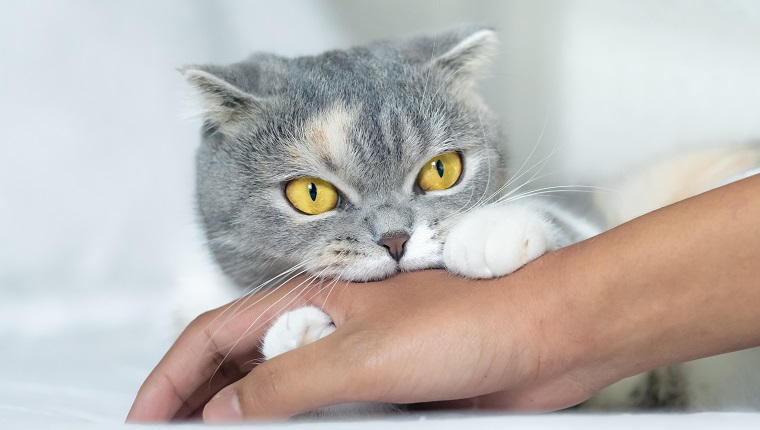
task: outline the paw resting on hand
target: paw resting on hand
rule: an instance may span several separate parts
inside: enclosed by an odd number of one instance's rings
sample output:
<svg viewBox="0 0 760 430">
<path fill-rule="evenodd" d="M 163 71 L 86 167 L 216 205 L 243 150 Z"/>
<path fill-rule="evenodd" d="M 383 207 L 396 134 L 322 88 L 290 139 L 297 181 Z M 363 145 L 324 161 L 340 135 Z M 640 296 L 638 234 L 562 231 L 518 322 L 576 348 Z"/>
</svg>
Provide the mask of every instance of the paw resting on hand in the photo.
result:
<svg viewBox="0 0 760 430">
<path fill-rule="evenodd" d="M 286 352 L 313 342 L 335 331 L 335 326 L 329 316 L 316 307 L 308 306 L 288 312 L 280 316 L 270 328 L 264 338 L 261 352 L 267 360 Z"/>
<path fill-rule="evenodd" d="M 502 205 L 494 205 L 478 209 L 468 214 L 450 230 L 444 245 L 443 258 L 448 271 L 472 278 L 492 278 L 509 274 L 553 248 L 551 226 L 541 213 L 529 207 Z"/>
<path fill-rule="evenodd" d="M 267 361 L 281 354 L 308 344 L 324 337 L 334 332 L 336 328 L 329 316 L 316 307 L 308 306 L 285 313 L 279 317 L 265 335 L 261 351 Z M 385 415 L 396 413 L 400 410 L 398 406 L 389 403 L 355 402 L 320 408 L 303 414 L 304 417 L 325 417 L 329 418 L 338 417 L 355 417 Z"/>
</svg>

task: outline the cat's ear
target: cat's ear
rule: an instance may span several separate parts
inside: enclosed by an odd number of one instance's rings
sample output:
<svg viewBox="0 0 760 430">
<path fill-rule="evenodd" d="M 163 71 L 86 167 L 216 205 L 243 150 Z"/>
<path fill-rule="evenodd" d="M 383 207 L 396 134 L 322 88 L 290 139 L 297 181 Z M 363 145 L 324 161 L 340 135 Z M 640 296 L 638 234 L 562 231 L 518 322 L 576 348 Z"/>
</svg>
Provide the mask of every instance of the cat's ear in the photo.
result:
<svg viewBox="0 0 760 430">
<path fill-rule="evenodd" d="M 496 53 L 498 42 L 495 31 L 486 27 L 467 27 L 454 30 L 432 39 L 432 46 L 429 51 L 429 66 L 442 72 L 451 83 L 469 86 L 473 84 L 489 61 Z M 439 46 L 435 47 L 437 41 Z"/>
<path fill-rule="evenodd" d="M 207 127 L 212 128 L 226 135 L 230 135 L 236 133 L 244 123 L 256 117 L 264 108 L 264 100 L 246 92 L 218 76 L 200 67 L 193 66 L 178 69 L 196 91 L 200 98 L 203 119 Z"/>
</svg>

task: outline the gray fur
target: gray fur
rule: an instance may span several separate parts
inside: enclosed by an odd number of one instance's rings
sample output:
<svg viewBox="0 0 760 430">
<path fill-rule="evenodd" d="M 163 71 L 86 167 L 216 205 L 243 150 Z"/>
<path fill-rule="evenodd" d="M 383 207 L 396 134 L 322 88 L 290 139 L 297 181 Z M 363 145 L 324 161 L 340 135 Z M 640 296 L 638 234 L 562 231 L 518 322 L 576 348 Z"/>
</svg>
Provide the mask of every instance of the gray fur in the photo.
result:
<svg viewBox="0 0 760 430">
<path fill-rule="evenodd" d="M 452 48 L 485 28 L 468 26 L 436 37 L 420 37 L 398 42 L 380 42 L 347 50 L 331 51 L 319 55 L 289 59 L 270 54 L 254 54 L 242 62 L 226 66 L 200 66 L 183 69 L 190 82 L 200 91 L 207 112 L 202 142 L 197 155 L 197 193 L 199 209 L 212 254 L 227 274 L 240 285 L 248 287 L 309 259 L 309 272 L 360 280 L 384 278 L 396 270 L 367 270 L 365 275 L 341 272 L 348 266 L 386 252 L 377 242 L 383 234 L 394 231 L 409 231 L 416 225 L 424 224 L 433 229 L 441 243 L 459 213 L 503 185 L 505 160 L 499 147 L 504 138 L 492 113 L 483 105 L 472 88 L 476 72 L 493 48 L 494 40 L 491 33 L 451 55 Z M 285 182 L 300 176 L 331 178 L 353 190 L 355 199 L 343 195 L 343 206 L 329 214 L 309 218 L 289 206 L 282 193 Z M 336 107 L 355 113 L 347 133 L 348 156 L 341 159 L 298 153 L 309 148 L 303 130 L 304 125 L 327 114 Z M 428 159 L 446 150 L 464 154 L 466 180 L 455 186 L 456 192 L 427 195 L 408 182 Z"/>
<path fill-rule="evenodd" d="M 659 369 L 648 372 L 645 383 L 633 390 L 630 394 L 630 399 L 633 406 L 640 409 L 654 409 L 678 411 L 684 410 L 689 406 L 689 402 L 687 386 L 687 381 L 678 365 L 665 368 Z"/>
</svg>

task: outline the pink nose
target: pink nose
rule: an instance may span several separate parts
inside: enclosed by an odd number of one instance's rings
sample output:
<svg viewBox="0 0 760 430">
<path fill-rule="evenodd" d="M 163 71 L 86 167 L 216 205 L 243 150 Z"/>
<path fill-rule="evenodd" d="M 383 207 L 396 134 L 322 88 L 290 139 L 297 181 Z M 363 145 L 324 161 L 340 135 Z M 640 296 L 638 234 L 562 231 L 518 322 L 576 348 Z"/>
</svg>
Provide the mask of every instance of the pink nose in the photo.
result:
<svg viewBox="0 0 760 430">
<path fill-rule="evenodd" d="M 402 233 L 392 233 L 382 237 L 378 244 L 386 248 L 388 252 L 393 259 L 398 262 L 403 257 L 405 250 L 405 245 L 409 238 L 408 234 Z"/>
</svg>

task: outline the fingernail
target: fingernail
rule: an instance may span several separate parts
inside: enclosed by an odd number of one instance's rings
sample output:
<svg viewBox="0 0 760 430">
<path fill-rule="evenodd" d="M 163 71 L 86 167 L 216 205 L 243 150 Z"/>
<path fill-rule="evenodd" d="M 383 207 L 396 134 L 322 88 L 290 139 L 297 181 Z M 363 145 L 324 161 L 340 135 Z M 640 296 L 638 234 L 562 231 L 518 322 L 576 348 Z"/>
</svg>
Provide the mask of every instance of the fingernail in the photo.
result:
<svg viewBox="0 0 760 430">
<path fill-rule="evenodd" d="M 211 399 L 205 407 L 203 411 L 203 419 L 205 423 L 213 424 L 218 423 L 231 423 L 242 422 L 243 420 L 239 399 L 234 389 L 229 387 L 224 389 Z"/>
</svg>

